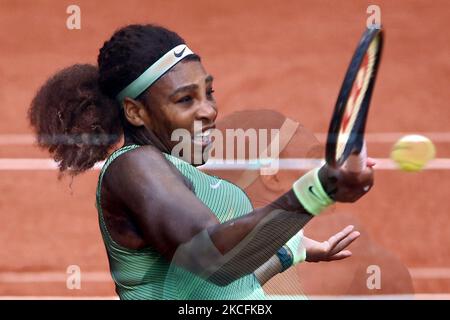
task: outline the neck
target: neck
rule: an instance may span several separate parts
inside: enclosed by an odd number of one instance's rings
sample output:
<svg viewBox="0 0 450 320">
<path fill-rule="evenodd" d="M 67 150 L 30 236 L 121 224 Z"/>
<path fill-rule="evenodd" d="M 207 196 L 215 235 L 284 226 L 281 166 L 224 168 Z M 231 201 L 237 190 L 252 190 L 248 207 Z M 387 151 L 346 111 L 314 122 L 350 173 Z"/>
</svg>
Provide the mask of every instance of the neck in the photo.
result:
<svg viewBox="0 0 450 320">
<path fill-rule="evenodd" d="M 142 145 L 149 145 L 153 146 L 162 152 L 166 153 L 170 153 L 169 145 L 168 147 L 155 133 L 149 130 L 142 126 L 143 127 L 139 127 L 125 128 L 124 131 L 124 135 L 125 145 L 133 144 Z"/>
</svg>

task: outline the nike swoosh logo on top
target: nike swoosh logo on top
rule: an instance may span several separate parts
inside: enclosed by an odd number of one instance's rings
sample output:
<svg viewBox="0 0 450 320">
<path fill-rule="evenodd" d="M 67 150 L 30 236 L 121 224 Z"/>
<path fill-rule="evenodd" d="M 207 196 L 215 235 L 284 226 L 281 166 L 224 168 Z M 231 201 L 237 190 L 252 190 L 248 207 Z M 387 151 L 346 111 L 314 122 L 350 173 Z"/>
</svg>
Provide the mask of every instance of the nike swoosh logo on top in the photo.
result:
<svg viewBox="0 0 450 320">
<path fill-rule="evenodd" d="M 220 185 L 222 182 L 222 180 L 220 180 L 215 184 L 210 184 L 210 187 L 213 189 L 217 189 Z"/>
<path fill-rule="evenodd" d="M 180 58 L 183 54 L 186 48 L 186 45 L 181 51 L 177 53 L 178 52 L 174 52 L 174 56 L 178 58 Z"/>
</svg>

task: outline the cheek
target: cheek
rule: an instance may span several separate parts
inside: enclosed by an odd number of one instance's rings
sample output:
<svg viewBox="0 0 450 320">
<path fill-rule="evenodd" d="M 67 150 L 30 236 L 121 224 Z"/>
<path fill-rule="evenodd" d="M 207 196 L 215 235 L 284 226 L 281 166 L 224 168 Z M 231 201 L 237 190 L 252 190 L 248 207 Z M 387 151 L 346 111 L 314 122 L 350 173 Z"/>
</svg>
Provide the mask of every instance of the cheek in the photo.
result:
<svg viewBox="0 0 450 320">
<path fill-rule="evenodd" d="M 186 129 L 190 131 L 193 127 L 194 117 L 193 113 L 188 110 L 178 110 L 174 108 L 172 111 L 167 114 L 167 118 L 170 123 L 170 126 L 172 130 L 181 128 Z"/>
</svg>

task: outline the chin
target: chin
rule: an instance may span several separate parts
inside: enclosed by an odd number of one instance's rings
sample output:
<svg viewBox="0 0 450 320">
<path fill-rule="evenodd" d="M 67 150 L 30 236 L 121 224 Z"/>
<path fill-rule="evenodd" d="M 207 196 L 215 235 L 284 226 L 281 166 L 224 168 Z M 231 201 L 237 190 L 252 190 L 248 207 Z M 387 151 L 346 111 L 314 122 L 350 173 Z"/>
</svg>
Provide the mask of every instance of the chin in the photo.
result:
<svg viewBox="0 0 450 320">
<path fill-rule="evenodd" d="M 192 140 L 191 151 L 192 149 L 191 155 L 189 161 L 191 165 L 195 166 L 199 166 L 203 165 L 207 162 L 210 157 L 210 152 L 209 152 L 212 147 L 213 144 L 212 144 L 211 140 L 204 140 L 200 142 L 196 141 Z"/>
</svg>

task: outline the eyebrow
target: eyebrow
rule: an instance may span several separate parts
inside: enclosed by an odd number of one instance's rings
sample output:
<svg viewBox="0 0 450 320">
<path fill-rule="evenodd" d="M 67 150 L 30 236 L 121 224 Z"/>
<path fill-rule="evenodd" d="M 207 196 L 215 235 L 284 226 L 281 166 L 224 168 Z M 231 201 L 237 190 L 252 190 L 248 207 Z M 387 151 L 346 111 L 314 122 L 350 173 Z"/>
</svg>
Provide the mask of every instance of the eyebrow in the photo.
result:
<svg viewBox="0 0 450 320">
<path fill-rule="evenodd" d="M 169 98 L 173 98 L 173 97 L 181 92 L 184 92 L 198 89 L 199 86 L 196 84 L 192 84 L 177 88 L 174 92 L 170 94 Z M 213 82 L 214 78 L 212 75 L 208 75 L 205 79 L 205 82 L 209 84 L 209 83 Z"/>
</svg>

